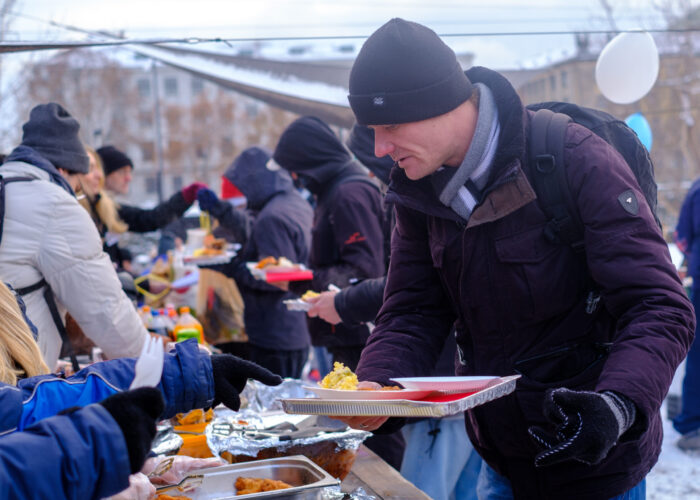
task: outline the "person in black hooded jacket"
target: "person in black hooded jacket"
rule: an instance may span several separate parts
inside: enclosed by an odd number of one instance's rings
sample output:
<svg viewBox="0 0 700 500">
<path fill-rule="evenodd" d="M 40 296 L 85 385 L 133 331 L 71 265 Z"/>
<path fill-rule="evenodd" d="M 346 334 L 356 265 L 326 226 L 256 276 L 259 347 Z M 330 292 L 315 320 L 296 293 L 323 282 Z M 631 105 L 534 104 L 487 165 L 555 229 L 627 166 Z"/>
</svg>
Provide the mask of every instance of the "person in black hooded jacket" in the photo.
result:
<svg viewBox="0 0 700 500">
<path fill-rule="evenodd" d="M 307 325 L 303 314 L 287 310 L 283 300 L 296 298 L 296 295 L 284 289 L 254 278 L 244 263 L 267 257 L 285 257 L 295 263 L 308 264 L 313 209 L 296 190 L 289 174 L 270 161 L 270 153 L 258 147 L 252 147 L 243 151 L 223 175 L 245 195 L 248 208 L 254 216 L 251 230 L 247 229 L 252 219 L 226 202 L 218 200 L 215 193 L 208 189 L 199 190 L 198 197 L 200 207 L 219 220 L 222 227 L 236 233 L 249 234 L 240 254 L 231 264 L 214 268 L 235 279 L 244 300 L 244 322 L 249 341 L 249 356 L 251 360 L 284 377 L 301 378 L 303 368 L 308 356 L 310 341 Z"/>
<path fill-rule="evenodd" d="M 329 126 L 316 117 L 307 116 L 297 119 L 283 132 L 273 155 L 275 162 L 285 169 L 313 194 L 317 202 L 312 233 L 312 245 L 309 263 L 314 273 L 312 288 L 318 291 L 327 289 L 330 284 L 343 288 L 356 280 L 380 277 L 385 272 L 383 223 L 384 217 L 379 189 L 368 176 L 361 164 L 354 160 Z M 336 360 L 354 369 L 369 334 L 367 326 L 331 325 L 317 318 L 310 318 L 309 327 L 313 344 L 325 346 Z"/>
<path fill-rule="evenodd" d="M 312 233 L 312 245 L 309 263 L 314 275 L 312 286 L 317 291 L 326 290 L 331 284 L 343 288 L 356 281 L 382 277 L 385 273 L 384 216 L 379 188 L 367 174 L 365 168 L 353 158 L 327 124 L 315 117 L 308 116 L 297 119 L 283 132 L 273 155 L 275 162 L 288 171 L 313 194 L 317 202 Z M 363 323 L 333 325 L 319 318 L 309 318 L 309 328 L 313 344 L 326 347 L 336 361 L 340 361 L 354 371 L 369 334 L 369 327 Z M 402 435 L 398 433 L 372 437 L 366 441 L 367 446 L 398 470 L 401 465 L 405 445 Z"/>
<path fill-rule="evenodd" d="M 325 291 L 318 297 L 309 300 L 313 305 L 308 312 L 310 317 L 318 317 L 332 324 L 342 323 L 349 325 L 373 321 L 382 305 L 386 275 L 380 277 L 358 281 L 338 291 Z M 387 189 L 389 182 L 389 173 L 394 163 L 389 156 L 378 158 L 374 155 L 374 132 L 370 128 L 355 124 L 348 137 L 346 144 L 356 159 L 369 169 L 371 174 L 380 181 L 382 193 Z M 384 204 L 384 245 L 385 257 L 387 268 L 390 249 L 390 236 L 391 238 L 393 205 Z"/>
</svg>

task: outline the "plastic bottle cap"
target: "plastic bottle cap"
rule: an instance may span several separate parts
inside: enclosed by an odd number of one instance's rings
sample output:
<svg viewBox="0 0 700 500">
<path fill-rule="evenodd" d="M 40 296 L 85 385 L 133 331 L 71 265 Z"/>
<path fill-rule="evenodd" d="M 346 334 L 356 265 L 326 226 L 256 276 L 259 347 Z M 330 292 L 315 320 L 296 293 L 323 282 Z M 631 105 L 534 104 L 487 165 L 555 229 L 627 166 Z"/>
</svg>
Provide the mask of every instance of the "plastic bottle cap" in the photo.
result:
<svg viewBox="0 0 700 500">
<path fill-rule="evenodd" d="M 186 306 L 182 306 L 180 309 L 180 314 L 189 313 L 190 311 L 190 307 Z"/>
</svg>

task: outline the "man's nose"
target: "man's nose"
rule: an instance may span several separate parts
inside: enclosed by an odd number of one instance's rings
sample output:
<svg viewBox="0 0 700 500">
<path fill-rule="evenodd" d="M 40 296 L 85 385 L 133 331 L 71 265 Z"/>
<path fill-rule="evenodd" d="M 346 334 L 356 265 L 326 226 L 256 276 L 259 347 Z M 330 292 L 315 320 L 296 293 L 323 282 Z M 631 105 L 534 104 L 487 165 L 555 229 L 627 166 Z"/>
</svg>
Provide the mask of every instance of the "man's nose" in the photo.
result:
<svg viewBox="0 0 700 500">
<path fill-rule="evenodd" d="M 375 129 L 375 143 L 374 152 L 375 156 L 380 158 L 390 154 L 394 151 L 394 146 L 392 142 L 386 137 L 384 133 L 377 129 Z"/>
</svg>

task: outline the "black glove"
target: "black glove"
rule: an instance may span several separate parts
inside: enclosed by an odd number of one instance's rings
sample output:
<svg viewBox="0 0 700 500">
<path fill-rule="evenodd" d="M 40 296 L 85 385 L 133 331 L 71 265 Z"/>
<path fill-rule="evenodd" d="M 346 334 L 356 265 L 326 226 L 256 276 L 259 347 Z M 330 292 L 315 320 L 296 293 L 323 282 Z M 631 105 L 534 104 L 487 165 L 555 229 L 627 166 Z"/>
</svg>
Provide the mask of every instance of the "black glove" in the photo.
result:
<svg viewBox="0 0 700 500">
<path fill-rule="evenodd" d="M 256 364 L 239 358 L 229 354 L 212 354 L 211 359 L 213 373 L 215 393 L 213 407 L 221 403 L 236 412 L 240 406 L 240 395 L 250 377 L 270 386 L 280 385 L 283 378 Z"/>
<path fill-rule="evenodd" d="M 544 413 L 548 420 L 556 425 L 555 434 L 538 427 L 529 427 L 528 432 L 537 444 L 546 449 L 535 457 L 535 465 L 541 467 L 555 464 L 569 460 L 574 460 L 591 465 L 598 464 L 604 459 L 623 433 L 633 424 L 636 414 L 636 408 L 633 402 L 620 394 L 612 392 L 599 393 L 586 391 L 574 391 L 564 388 L 558 388 L 547 392 L 544 402 Z"/>
<path fill-rule="evenodd" d="M 115 394 L 98 403 L 105 407 L 120 427 L 127 446 L 132 474 L 138 472 L 142 467 L 149 452 L 156 433 L 156 422 L 164 411 L 164 403 L 162 395 L 159 389 L 147 387 Z"/>
</svg>

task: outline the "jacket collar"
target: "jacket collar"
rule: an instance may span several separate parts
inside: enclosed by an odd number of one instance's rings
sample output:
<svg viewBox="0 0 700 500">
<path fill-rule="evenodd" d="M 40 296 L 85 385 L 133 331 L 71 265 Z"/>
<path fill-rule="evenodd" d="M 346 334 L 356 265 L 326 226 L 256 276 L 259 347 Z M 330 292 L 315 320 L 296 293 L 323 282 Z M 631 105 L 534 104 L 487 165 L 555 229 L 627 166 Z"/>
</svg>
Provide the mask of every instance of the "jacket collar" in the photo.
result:
<svg viewBox="0 0 700 500">
<path fill-rule="evenodd" d="M 50 181 L 60 186 L 71 195 L 75 197 L 75 193 L 68 182 L 58 171 L 54 165 L 35 150 L 28 146 L 20 145 L 11 152 L 5 160 L 5 164 L 16 161 L 25 163 L 33 166 L 47 173 L 49 177 Z"/>
</svg>

